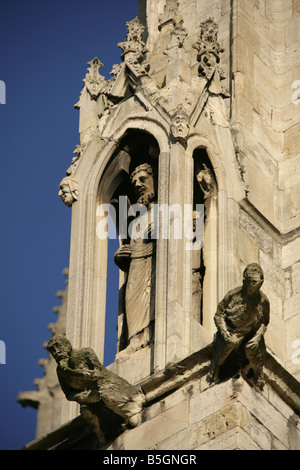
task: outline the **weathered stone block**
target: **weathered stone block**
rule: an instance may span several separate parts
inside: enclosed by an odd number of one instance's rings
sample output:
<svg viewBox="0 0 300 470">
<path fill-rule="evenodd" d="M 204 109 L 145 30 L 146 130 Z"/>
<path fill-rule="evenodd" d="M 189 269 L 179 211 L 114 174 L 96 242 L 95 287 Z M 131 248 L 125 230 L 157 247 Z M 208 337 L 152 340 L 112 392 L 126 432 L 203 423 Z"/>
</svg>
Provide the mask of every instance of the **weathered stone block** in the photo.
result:
<svg viewBox="0 0 300 470">
<path fill-rule="evenodd" d="M 128 431 L 115 440 L 107 450 L 138 450 L 151 449 L 160 442 L 175 434 L 188 426 L 188 402 L 187 400 L 169 409 L 158 416 L 142 424 L 137 428 Z"/>
</svg>

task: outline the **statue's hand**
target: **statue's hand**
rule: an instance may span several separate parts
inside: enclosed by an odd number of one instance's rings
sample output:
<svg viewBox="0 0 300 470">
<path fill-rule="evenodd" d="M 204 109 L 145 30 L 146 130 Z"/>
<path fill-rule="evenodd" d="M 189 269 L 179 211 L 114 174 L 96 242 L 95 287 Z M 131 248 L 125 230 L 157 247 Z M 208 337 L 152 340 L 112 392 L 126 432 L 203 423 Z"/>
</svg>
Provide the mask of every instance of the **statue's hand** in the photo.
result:
<svg viewBox="0 0 300 470">
<path fill-rule="evenodd" d="M 258 348 L 260 342 L 261 336 L 255 336 L 249 340 L 246 345 L 247 349 L 254 350 Z"/>
<path fill-rule="evenodd" d="M 240 343 L 240 338 L 233 333 L 227 333 L 226 341 L 234 345 L 236 345 Z"/>
</svg>

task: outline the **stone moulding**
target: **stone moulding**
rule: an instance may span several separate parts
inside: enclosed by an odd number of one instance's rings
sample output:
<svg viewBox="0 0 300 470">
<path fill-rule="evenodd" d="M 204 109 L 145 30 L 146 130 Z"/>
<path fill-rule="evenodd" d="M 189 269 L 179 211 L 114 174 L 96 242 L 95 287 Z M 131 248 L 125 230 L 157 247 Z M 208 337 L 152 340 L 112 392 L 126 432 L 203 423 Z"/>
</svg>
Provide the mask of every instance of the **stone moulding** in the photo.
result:
<svg viewBox="0 0 300 470">
<path fill-rule="evenodd" d="M 205 378 L 209 370 L 210 361 L 212 352 L 212 345 L 210 344 L 177 363 L 169 366 L 163 371 L 153 375 L 148 379 L 139 384 L 145 395 L 145 401 L 144 410 L 148 407 L 192 382 Z M 300 385 L 298 381 L 281 366 L 271 354 L 266 353 L 264 367 L 265 383 L 292 409 L 296 416 L 300 418 Z M 28 450 L 58 449 L 71 448 L 74 443 L 89 439 L 91 443 L 93 436 L 92 432 L 83 418 L 78 416 L 63 425 L 54 431 L 26 445 L 23 449 Z M 256 392 L 254 393 L 263 394 L 268 392 Z M 211 387 L 217 387 L 220 385 L 214 385 Z"/>
<path fill-rule="evenodd" d="M 178 363 L 168 367 L 163 371 L 153 375 L 152 377 L 139 384 L 145 394 L 145 403 L 150 403 L 158 400 L 164 395 L 172 392 L 187 384 L 190 381 L 196 380 L 206 376 L 209 370 L 210 362 L 212 351 L 212 344 L 209 345 L 194 353 Z M 265 356 L 264 371 L 265 382 L 291 407 L 296 414 L 300 416 L 300 383 L 280 365 L 272 355 L 267 352 Z"/>
</svg>

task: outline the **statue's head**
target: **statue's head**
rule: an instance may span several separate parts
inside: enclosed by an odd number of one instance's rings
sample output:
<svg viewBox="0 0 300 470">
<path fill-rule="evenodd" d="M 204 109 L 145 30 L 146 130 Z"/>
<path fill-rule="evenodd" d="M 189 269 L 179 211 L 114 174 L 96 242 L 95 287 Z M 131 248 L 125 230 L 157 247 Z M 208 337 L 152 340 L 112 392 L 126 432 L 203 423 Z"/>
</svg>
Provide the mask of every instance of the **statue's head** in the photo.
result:
<svg viewBox="0 0 300 470">
<path fill-rule="evenodd" d="M 156 175 L 151 165 L 147 163 L 144 163 L 137 166 L 134 170 L 131 175 L 131 181 L 138 199 L 137 202 L 146 205 L 154 200 L 156 195 Z"/>
<path fill-rule="evenodd" d="M 57 363 L 61 360 L 69 357 L 70 354 L 72 350 L 72 346 L 69 340 L 63 335 L 53 335 L 48 342 L 47 347 L 48 351 L 50 352 Z"/>
<path fill-rule="evenodd" d="M 255 263 L 250 263 L 252 264 L 247 265 L 244 271 L 243 276 L 243 285 L 249 290 L 254 291 L 258 291 L 262 285 L 264 281 L 264 275 L 262 269 L 259 264 Z"/>
<path fill-rule="evenodd" d="M 70 207 L 73 203 L 75 201 L 78 199 L 78 181 L 74 178 L 69 177 L 67 176 L 60 182 L 59 187 L 58 195 L 61 197 L 64 204 Z"/>
<path fill-rule="evenodd" d="M 188 116 L 182 109 L 178 109 L 172 117 L 171 124 L 171 129 L 173 137 L 177 140 L 182 142 L 186 140 L 189 134 L 190 130 L 190 121 Z"/>
</svg>

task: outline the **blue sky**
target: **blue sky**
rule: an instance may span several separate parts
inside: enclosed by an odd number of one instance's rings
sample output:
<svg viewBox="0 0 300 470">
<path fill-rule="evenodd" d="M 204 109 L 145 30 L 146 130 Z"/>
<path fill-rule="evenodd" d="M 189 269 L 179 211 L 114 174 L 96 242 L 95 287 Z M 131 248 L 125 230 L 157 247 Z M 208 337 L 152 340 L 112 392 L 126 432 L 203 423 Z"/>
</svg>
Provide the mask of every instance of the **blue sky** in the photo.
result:
<svg viewBox="0 0 300 470">
<path fill-rule="evenodd" d="M 6 343 L 6 364 L 0 364 L 0 450 L 18 449 L 35 438 L 37 412 L 30 407 L 24 408 L 16 402 L 19 391 L 35 390 L 34 379 L 43 377 L 43 369 L 37 362 L 48 355 L 42 344 L 52 335 L 47 326 L 58 320 L 52 308 L 62 302 L 56 298 L 56 292 L 64 289 L 65 278 L 62 272 L 69 262 L 69 251 L 71 210 L 63 204 L 57 193 L 59 184 L 72 160 L 74 147 L 79 144 L 78 123 L 79 113 L 73 106 L 78 100 L 87 68 L 87 62 L 97 56 L 105 66 L 99 72 L 108 79 L 113 65 L 120 62 L 121 49 L 116 46 L 126 38 L 126 22 L 137 16 L 137 0 L 116 0 L 108 2 L 103 0 L 5 0 L 1 2 L 0 57 L 0 79 L 6 83 L 6 104 L 0 104 L 0 151 L 1 165 L 0 178 L 1 212 L 0 248 L 1 252 L 1 290 L 0 339 Z"/>
</svg>

